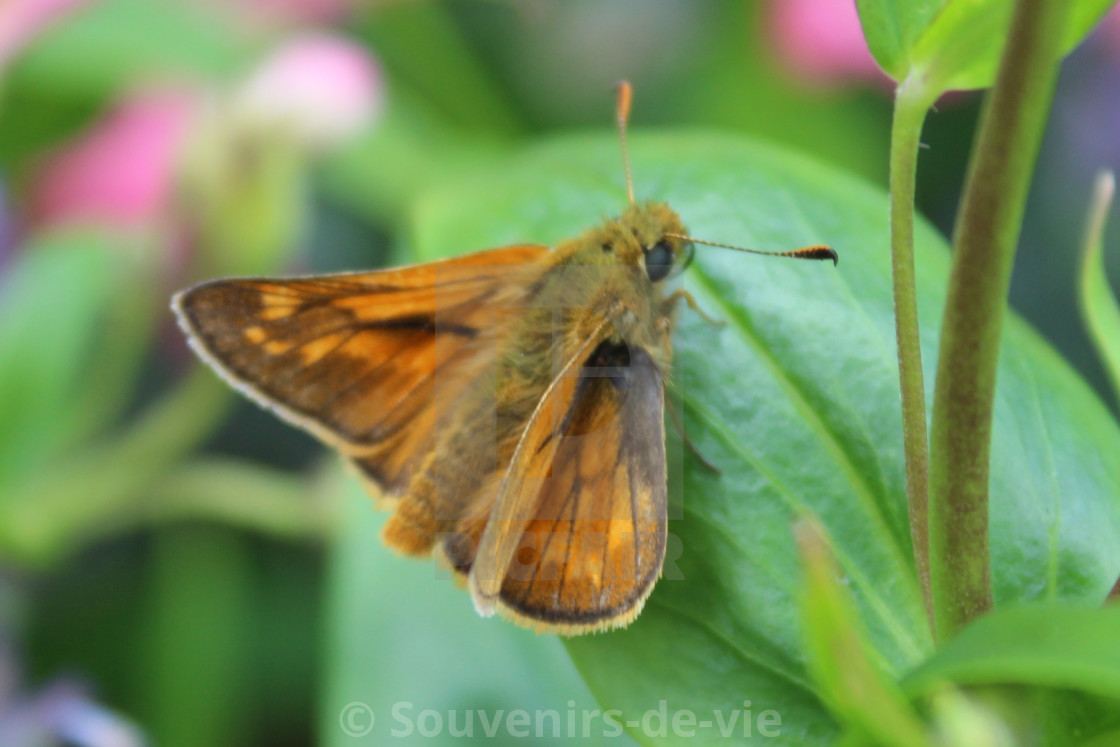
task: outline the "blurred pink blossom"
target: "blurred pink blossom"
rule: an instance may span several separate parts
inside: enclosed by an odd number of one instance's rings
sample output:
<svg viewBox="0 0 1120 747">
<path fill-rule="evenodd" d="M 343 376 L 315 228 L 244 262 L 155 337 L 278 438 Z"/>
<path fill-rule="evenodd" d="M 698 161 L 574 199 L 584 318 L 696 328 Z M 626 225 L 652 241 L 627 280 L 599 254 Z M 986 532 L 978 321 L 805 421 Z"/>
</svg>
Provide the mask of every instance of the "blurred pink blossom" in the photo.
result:
<svg viewBox="0 0 1120 747">
<path fill-rule="evenodd" d="M 290 25 L 323 24 L 337 22 L 348 13 L 353 4 L 352 0 L 237 0 L 232 3 L 226 0 L 220 4 L 227 10 L 232 6 L 250 21 L 267 25 Z"/>
<path fill-rule="evenodd" d="M 269 143 L 272 132 L 285 136 L 270 147 L 294 147 L 298 151 L 311 152 L 332 146 L 371 122 L 380 108 L 383 94 L 380 73 L 371 56 L 360 45 L 325 34 L 312 34 L 286 41 L 226 97 L 206 96 L 200 91 L 181 88 L 148 89 L 126 98 L 80 136 L 48 157 L 34 178 L 31 191 L 31 213 L 38 223 L 94 222 L 120 228 L 146 227 L 169 217 L 183 155 L 189 147 L 209 143 L 208 162 L 222 163 L 238 157 L 237 143 L 247 136 Z"/>
<path fill-rule="evenodd" d="M 75 9 L 91 0 L 0 0 L 0 68 L 4 67 L 8 62 L 13 57 L 39 33 L 64 17 Z"/>
<path fill-rule="evenodd" d="M 1103 44 L 1109 51 L 1114 59 L 1120 59 L 1120 5 L 1116 5 L 1109 11 L 1101 21 L 1098 27 L 1098 33 L 1102 38 Z"/>
<path fill-rule="evenodd" d="M 121 227 L 146 226 L 164 215 L 171 197 L 178 154 L 201 101 L 196 93 L 184 90 L 164 89 L 140 92 L 122 101 L 90 129 L 49 157 L 38 173 L 32 188 L 32 212 L 37 221 L 51 223 L 92 222 Z"/>
<path fill-rule="evenodd" d="M 6 192 L 6 185 L 0 180 L 0 274 L 2 274 L 7 261 L 13 255 L 17 240 L 17 229 Z"/>
<path fill-rule="evenodd" d="M 782 63 L 798 78 L 813 86 L 832 87 L 858 81 L 887 82 L 887 78 L 877 65 L 865 41 L 854 0 L 770 0 L 766 25 L 774 48 Z"/>
<path fill-rule="evenodd" d="M 236 98 L 240 113 L 254 123 L 264 122 L 274 127 L 284 127 L 304 145 L 314 148 L 329 146 L 355 133 L 375 119 L 380 112 L 384 96 L 382 76 L 376 62 L 365 48 L 344 38 L 323 33 L 310 33 L 288 40 L 263 62 L 246 82 Z"/>
</svg>

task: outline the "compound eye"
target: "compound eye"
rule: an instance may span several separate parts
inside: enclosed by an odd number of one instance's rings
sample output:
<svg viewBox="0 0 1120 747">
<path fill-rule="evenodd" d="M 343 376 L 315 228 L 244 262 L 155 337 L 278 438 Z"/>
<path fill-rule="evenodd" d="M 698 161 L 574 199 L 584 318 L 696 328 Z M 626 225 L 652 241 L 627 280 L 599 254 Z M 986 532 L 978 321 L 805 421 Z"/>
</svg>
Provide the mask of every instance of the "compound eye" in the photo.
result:
<svg viewBox="0 0 1120 747">
<path fill-rule="evenodd" d="M 645 252 L 645 263 L 648 276 L 651 282 L 657 282 L 667 277 L 673 265 L 674 259 L 673 252 L 665 241 L 660 241 Z"/>
</svg>

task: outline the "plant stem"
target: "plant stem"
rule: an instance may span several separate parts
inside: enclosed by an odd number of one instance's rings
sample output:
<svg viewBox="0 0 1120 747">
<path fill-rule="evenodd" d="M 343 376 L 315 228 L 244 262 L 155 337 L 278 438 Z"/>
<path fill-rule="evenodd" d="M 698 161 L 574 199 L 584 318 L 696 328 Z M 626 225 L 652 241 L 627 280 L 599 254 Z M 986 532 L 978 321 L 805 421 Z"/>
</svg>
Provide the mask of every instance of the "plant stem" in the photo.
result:
<svg viewBox="0 0 1120 747">
<path fill-rule="evenodd" d="M 1117 604 L 1115 603 L 1120 603 L 1120 578 L 1118 578 L 1106 598 L 1106 603 Z"/>
<path fill-rule="evenodd" d="M 1109 287 L 1103 254 L 1103 237 L 1105 226 L 1115 190 L 1115 177 L 1110 171 L 1104 171 L 1098 174 L 1094 184 L 1083 247 L 1079 284 L 1079 303 L 1083 321 L 1111 381 L 1116 402 L 1120 405 L 1120 308 Z"/>
<path fill-rule="evenodd" d="M 999 344 L 1014 254 L 1029 185 L 1056 80 L 1061 39 L 1069 11 L 1068 0 L 1019 0 L 1016 4 L 996 84 L 985 103 L 954 238 L 954 255 L 942 328 L 931 436 L 930 504 L 931 580 L 937 629 L 945 639 L 992 606 L 988 527 L 990 441 Z"/>
<path fill-rule="evenodd" d="M 143 495 L 153 480 L 207 436 L 226 412 L 231 392 L 212 372 L 197 364 L 191 373 L 169 393 L 153 404 L 121 433 L 73 457 L 69 461 L 21 486 L 11 508 L 0 523 L 0 545 L 9 560 L 40 565 L 55 560 L 91 535 L 121 521 L 119 513 Z"/>
<path fill-rule="evenodd" d="M 151 493 L 157 500 L 141 498 L 132 516 L 138 523 L 175 522 L 198 518 L 266 533 L 272 536 L 316 540 L 327 537 L 336 524 L 339 511 L 337 496 L 314 482 L 298 478 L 289 473 L 250 464 L 244 461 L 211 457 L 197 459 L 172 469 L 152 484 Z"/>
<path fill-rule="evenodd" d="M 909 520 L 915 565 L 932 634 L 936 637 L 929 569 L 928 490 L 929 462 L 925 394 L 920 343 L 913 247 L 915 180 L 921 130 L 925 115 L 934 99 L 921 76 L 909 76 L 897 87 L 890 146 L 891 243 L 893 288 L 902 408 L 902 424 Z"/>
</svg>

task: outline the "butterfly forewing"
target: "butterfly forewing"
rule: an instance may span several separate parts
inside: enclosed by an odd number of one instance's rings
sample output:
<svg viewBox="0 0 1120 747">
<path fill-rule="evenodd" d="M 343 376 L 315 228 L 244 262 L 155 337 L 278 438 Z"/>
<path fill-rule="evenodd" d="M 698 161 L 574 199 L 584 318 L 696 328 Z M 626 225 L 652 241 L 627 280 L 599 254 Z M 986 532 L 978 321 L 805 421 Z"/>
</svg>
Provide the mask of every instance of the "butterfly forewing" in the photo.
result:
<svg viewBox="0 0 1120 747">
<path fill-rule="evenodd" d="M 174 306 L 196 349 L 226 378 L 255 398 L 357 460 L 364 473 L 390 492 L 404 491 L 411 472 L 432 443 L 432 432 L 449 405 L 493 359 L 502 321 L 494 316 L 504 307 L 516 307 L 520 294 L 539 277 L 548 249 L 538 246 L 515 246 L 402 269 L 288 280 L 238 279 L 207 282 L 182 293 Z"/>
</svg>

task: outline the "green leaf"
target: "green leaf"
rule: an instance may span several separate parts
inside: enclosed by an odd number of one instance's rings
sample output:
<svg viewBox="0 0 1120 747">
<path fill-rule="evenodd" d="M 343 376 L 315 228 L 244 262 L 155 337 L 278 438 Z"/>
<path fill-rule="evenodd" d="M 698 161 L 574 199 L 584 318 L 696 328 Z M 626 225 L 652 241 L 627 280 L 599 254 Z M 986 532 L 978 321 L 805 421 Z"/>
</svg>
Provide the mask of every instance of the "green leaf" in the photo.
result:
<svg viewBox="0 0 1120 747">
<path fill-rule="evenodd" d="M 927 693 L 943 682 L 971 685 L 1004 684 L 1023 684 L 1072 689 L 1120 699 L 1120 606 L 1113 605 L 1095 609 L 1060 606 L 1051 604 L 1014 607 L 996 611 L 979 619 L 946 644 L 929 659 L 902 680 L 903 687 L 911 696 Z"/>
<path fill-rule="evenodd" d="M 695 236 L 771 250 L 828 242 L 841 254 L 840 266 L 753 257 L 701 246 L 683 282 L 706 311 L 727 321 L 717 330 L 685 309 L 674 333 L 673 389 L 692 442 L 724 471 L 717 477 L 681 455 L 670 459 L 670 554 L 666 572 L 639 619 L 625 631 L 574 639 L 566 645 L 600 703 L 636 718 L 665 700 L 668 708 L 731 718 L 749 699 L 753 721 L 766 709 L 779 710 L 787 744 L 818 744 L 837 733 L 805 669 L 796 604 L 798 563 L 789 526 L 802 511 L 816 515 L 828 534 L 873 646 L 888 675 L 910 670 L 931 653 L 931 642 L 912 565 L 904 495 L 898 388 L 890 282 L 887 197 L 878 189 L 794 155 L 733 137 L 684 132 L 633 138 L 632 160 L 639 199 L 656 198 L 675 206 Z M 1013 318 L 1006 324 L 994 429 L 991 529 L 996 602 L 1043 598 L 1100 602 L 1120 569 L 1120 431 L 1093 393 L 1026 325 Z M 412 245 L 424 260 L 519 241 L 557 242 L 624 208 L 625 194 L 616 137 L 569 137 L 537 145 L 422 200 L 415 212 Z M 920 222 L 915 239 L 924 359 L 931 377 L 948 265 L 945 240 Z M 643 743 L 686 743 L 686 738 L 652 737 L 630 730 Z"/>
<path fill-rule="evenodd" d="M 1120 744 L 1120 730 L 1115 730 L 1100 734 L 1088 741 L 1082 743 L 1079 747 L 1112 747 L 1117 744 Z"/>
<path fill-rule="evenodd" d="M 823 699 L 837 718 L 849 726 L 849 739 L 859 735 L 871 738 L 876 744 L 921 747 L 927 744 L 923 727 L 894 681 L 886 678 L 870 656 L 865 636 L 848 593 L 837 578 L 835 564 L 820 528 L 811 518 L 795 525 L 795 534 L 805 566 L 805 584 L 803 608 L 803 627 L 808 665 Z"/>
<path fill-rule="evenodd" d="M 1089 225 L 1084 245 L 1079 283 L 1079 297 L 1081 313 L 1094 345 L 1109 375 L 1116 398 L 1120 402 L 1120 305 L 1110 288 L 1106 272 L 1103 251 L 1103 233 L 1114 190 L 1114 178 L 1110 172 L 1099 176 L 1094 191 L 1094 200 L 1090 210 Z"/>
<path fill-rule="evenodd" d="M 934 20 L 922 36 L 912 53 L 911 64 L 932 80 L 937 91 L 960 90 L 987 87 L 994 82 L 1005 40 L 1012 4 L 1010 0 L 952 0 Z M 1073 13 L 1066 31 L 1062 48 L 1066 53 L 1074 48 L 1112 5 L 1114 0 L 1080 0 L 1074 3 Z"/>
<path fill-rule="evenodd" d="M 890 75 L 897 80 L 904 78 L 909 68 L 910 52 L 918 38 L 947 0 L 856 0 L 857 6 L 864 35 L 870 49 L 878 64 Z"/>
<path fill-rule="evenodd" d="M 74 9 L 24 50 L 0 74 L 0 112 L 0 159 L 9 173 L 35 167 L 42 152 L 76 133 L 116 98 L 139 85 L 173 85 L 170 80 L 189 85 L 190 81 L 228 75 L 258 51 L 235 31 L 236 24 L 221 22 L 224 7 L 173 0 L 100 0 Z"/>
<path fill-rule="evenodd" d="M 994 708 L 988 707 L 986 703 L 977 702 L 962 691 L 946 685 L 929 697 L 928 709 L 933 733 L 937 736 L 935 744 L 959 747 L 1014 747 L 1017 743 L 1011 728 Z M 1021 697 L 1021 702 L 1029 700 Z"/>
<path fill-rule="evenodd" d="M 115 283 L 114 269 L 120 267 L 122 258 L 101 240 L 86 236 L 70 235 L 45 238 L 30 244 L 0 280 L 0 396 L 0 485 L 10 485 L 15 476 L 36 470 L 65 436 L 64 427 L 84 372 L 82 364 L 90 358 L 103 316 L 110 304 Z"/>
<path fill-rule="evenodd" d="M 21 56 L 11 71 L 12 83 L 50 90 L 57 99 L 101 97 L 118 91 L 142 69 L 147 75 L 228 72 L 251 49 L 238 39 L 231 24 L 218 23 L 222 14 L 172 0 L 105 0 L 79 9 L 50 30 Z"/>
<path fill-rule="evenodd" d="M 911 75 L 923 80 L 923 85 L 936 93 L 987 87 L 994 81 L 1006 36 L 1013 0 L 924 0 L 920 2 L 905 0 L 858 0 L 861 22 L 869 45 L 879 64 L 899 82 Z M 1063 46 L 1067 53 L 1080 42 L 1113 4 L 1114 0 L 1076 0 Z"/>
</svg>

